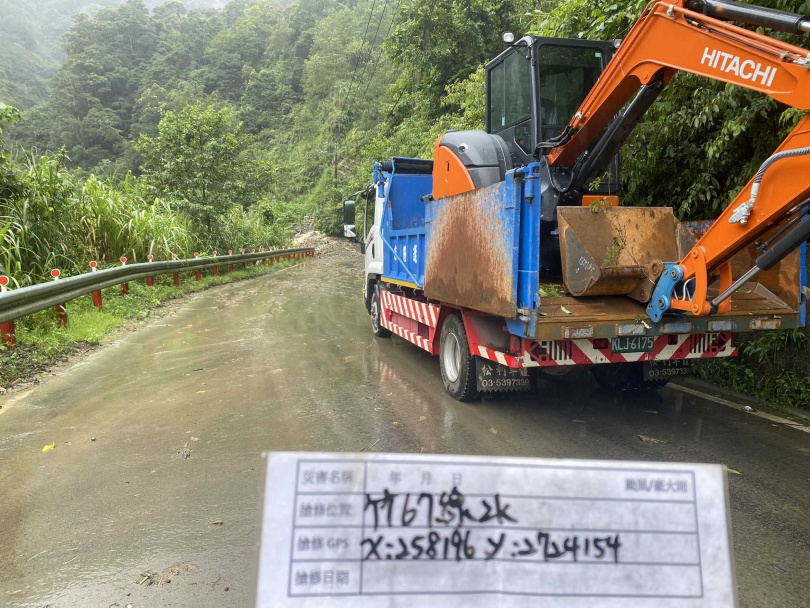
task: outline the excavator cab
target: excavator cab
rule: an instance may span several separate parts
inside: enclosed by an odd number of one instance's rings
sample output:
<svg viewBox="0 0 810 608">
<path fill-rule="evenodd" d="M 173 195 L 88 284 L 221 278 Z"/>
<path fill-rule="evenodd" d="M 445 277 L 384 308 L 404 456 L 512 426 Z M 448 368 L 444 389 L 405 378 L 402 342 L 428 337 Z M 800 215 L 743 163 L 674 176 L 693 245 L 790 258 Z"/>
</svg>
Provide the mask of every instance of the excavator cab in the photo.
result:
<svg viewBox="0 0 810 608">
<path fill-rule="evenodd" d="M 572 39 L 545 38 L 528 35 L 510 46 L 486 65 L 486 131 L 449 131 L 437 141 L 434 157 L 434 182 L 432 196 L 436 199 L 483 187 L 504 180 L 504 171 L 538 161 L 538 143 L 560 136 L 610 60 L 616 47 L 615 43 Z M 614 159 L 608 169 L 588 182 L 582 193 L 591 196 L 615 196 L 618 182 L 618 162 Z"/>
<path fill-rule="evenodd" d="M 517 167 L 536 160 L 536 148 L 539 143 L 558 137 L 569 123 L 611 58 L 615 47 L 614 43 L 573 39 L 535 37 L 528 35 L 516 42 L 486 65 L 486 132 L 500 136 L 510 151 L 512 163 Z M 617 162 L 611 169 L 617 178 Z"/>
</svg>

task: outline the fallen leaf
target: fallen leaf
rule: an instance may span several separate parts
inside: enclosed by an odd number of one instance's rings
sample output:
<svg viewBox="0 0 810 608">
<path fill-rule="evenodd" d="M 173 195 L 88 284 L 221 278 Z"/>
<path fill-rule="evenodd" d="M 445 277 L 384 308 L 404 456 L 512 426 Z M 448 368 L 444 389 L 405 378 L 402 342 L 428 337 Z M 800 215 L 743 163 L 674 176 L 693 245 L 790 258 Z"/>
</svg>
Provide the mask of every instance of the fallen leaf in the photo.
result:
<svg viewBox="0 0 810 608">
<path fill-rule="evenodd" d="M 196 391 L 196 394 L 200 394 L 208 392 L 205 390 L 199 390 L 201 391 Z"/>
<path fill-rule="evenodd" d="M 223 520 L 216 520 L 211 523 L 211 525 L 223 525 Z"/>
<path fill-rule="evenodd" d="M 646 443 L 653 444 L 659 444 L 668 443 L 664 440 L 662 440 L 646 436 L 640 435 L 636 436 L 642 441 Z"/>
<path fill-rule="evenodd" d="M 491 433 L 495 435 L 497 435 L 498 431 L 494 428 L 490 428 L 489 431 Z"/>
<path fill-rule="evenodd" d="M 727 471 L 730 473 L 737 475 L 741 475 L 742 474 L 738 471 L 727 467 Z"/>
<path fill-rule="evenodd" d="M 659 414 L 659 412 L 658 411 L 650 410 L 642 410 L 643 413 L 654 414 Z"/>
<path fill-rule="evenodd" d="M 542 312 L 538 312 L 537 314 L 544 317 L 548 316 L 548 313 Z"/>
<path fill-rule="evenodd" d="M 576 423 L 584 423 L 587 421 L 579 419 L 575 419 L 571 422 Z"/>
<path fill-rule="evenodd" d="M 572 314 L 566 307 L 562 306 L 561 305 L 561 310 L 565 313 L 570 315 L 571 314 Z"/>
<path fill-rule="evenodd" d="M 423 422 L 427 420 L 427 416 L 423 416 L 425 415 L 421 416 L 420 415 L 419 420 L 421 422 Z"/>
<path fill-rule="evenodd" d="M 43 453 L 46 452 L 53 450 L 55 447 L 55 443 L 53 443 L 43 447 L 42 450 Z"/>
</svg>

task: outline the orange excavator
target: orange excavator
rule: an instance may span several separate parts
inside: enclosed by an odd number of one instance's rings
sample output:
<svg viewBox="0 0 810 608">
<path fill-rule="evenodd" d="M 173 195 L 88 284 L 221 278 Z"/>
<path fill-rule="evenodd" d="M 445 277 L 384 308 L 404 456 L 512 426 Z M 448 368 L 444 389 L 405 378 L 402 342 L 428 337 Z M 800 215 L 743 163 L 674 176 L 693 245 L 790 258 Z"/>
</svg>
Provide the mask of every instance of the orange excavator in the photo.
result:
<svg viewBox="0 0 810 608">
<path fill-rule="evenodd" d="M 649 3 L 624 40 L 605 42 L 526 37 L 516 41 L 508 34 L 503 37 L 510 47 L 487 65 L 487 132 L 448 132 L 437 141 L 434 158 L 432 198 L 437 199 L 499 183 L 510 169 L 540 162 L 540 279 L 559 274 L 573 296 L 627 295 L 647 304 L 647 314 L 657 323 L 665 313 L 690 313 L 697 316 L 729 312 L 732 294 L 761 271 L 770 269 L 810 237 L 810 115 L 806 115 L 696 244 L 684 240 L 674 217 L 664 230 L 649 223 L 654 215 L 650 208 L 617 208 L 618 152 L 643 115 L 679 70 L 764 93 L 781 103 L 804 111 L 810 110 L 810 51 L 730 23 L 739 23 L 796 34 L 810 34 L 810 18 L 729 0 L 679 0 Z M 754 244 L 760 249 L 753 267 L 735 280 L 730 263 L 731 257 Z M 707 287 L 718 276 L 720 286 L 712 298 Z M 624 249 L 640 244 L 628 259 L 623 259 Z"/>
</svg>

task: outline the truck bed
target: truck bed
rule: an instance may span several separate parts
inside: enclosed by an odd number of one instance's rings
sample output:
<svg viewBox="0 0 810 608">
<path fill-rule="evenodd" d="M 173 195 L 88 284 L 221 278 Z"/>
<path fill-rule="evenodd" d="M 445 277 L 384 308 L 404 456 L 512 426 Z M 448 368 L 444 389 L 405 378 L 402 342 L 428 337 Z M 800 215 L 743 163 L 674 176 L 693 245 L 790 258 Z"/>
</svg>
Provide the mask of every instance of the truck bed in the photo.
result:
<svg viewBox="0 0 810 608">
<path fill-rule="evenodd" d="M 772 270 L 760 274 L 755 281 L 748 283 L 731 298 L 731 313 L 707 317 L 667 316 L 658 324 L 652 323 L 647 316 L 644 304 L 625 297 L 615 296 L 576 298 L 566 295 L 555 297 L 539 297 L 538 304 L 537 339 L 610 338 L 625 335 L 657 335 L 663 333 L 743 332 L 774 329 L 786 329 L 804 326 L 807 293 L 803 286 L 806 282 L 805 254 L 804 247 L 790 255 Z M 736 277 L 753 265 L 753 256 L 748 252 L 743 252 L 732 258 L 732 267 Z M 717 285 L 708 287 L 712 297 L 718 294 Z"/>
</svg>

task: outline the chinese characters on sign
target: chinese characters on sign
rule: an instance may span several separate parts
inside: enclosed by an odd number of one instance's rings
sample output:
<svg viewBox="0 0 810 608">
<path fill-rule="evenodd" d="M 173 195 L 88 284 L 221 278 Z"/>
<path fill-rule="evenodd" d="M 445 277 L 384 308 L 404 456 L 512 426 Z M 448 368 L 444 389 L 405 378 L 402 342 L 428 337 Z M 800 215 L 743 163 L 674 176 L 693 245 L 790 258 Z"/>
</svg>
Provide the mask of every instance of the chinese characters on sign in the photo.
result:
<svg viewBox="0 0 810 608">
<path fill-rule="evenodd" d="M 471 458 L 365 455 L 361 457 L 278 454 L 271 457 L 288 463 L 276 472 L 289 483 L 285 500 L 278 500 L 279 488 L 266 506 L 258 606 L 286 606 L 283 599 L 312 598 L 307 606 L 330 606 L 329 597 L 354 596 L 362 607 L 364 597 L 420 595 L 419 606 L 449 606 L 447 595 L 464 596 L 464 606 L 480 606 L 475 598 L 500 593 L 507 597 L 544 596 L 544 606 L 563 606 L 560 597 L 677 599 L 684 606 L 734 606 L 725 500 L 715 503 L 710 517 L 723 518 L 708 529 L 723 542 L 705 538 L 696 491 L 700 473 L 725 491 L 722 469 L 708 465 L 670 465 L 610 463 L 569 463 Z M 702 552 L 712 540 L 712 562 L 707 564 Z M 266 542 L 277 542 L 277 551 L 269 555 Z M 267 484 L 275 483 L 272 459 Z M 273 601 L 263 604 L 263 586 Z M 434 595 L 445 602 L 428 603 L 427 597 Z M 725 580 L 715 581 L 718 568 Z M 599 605 L 626 606 L 621 602 Z"/>
</svg>

